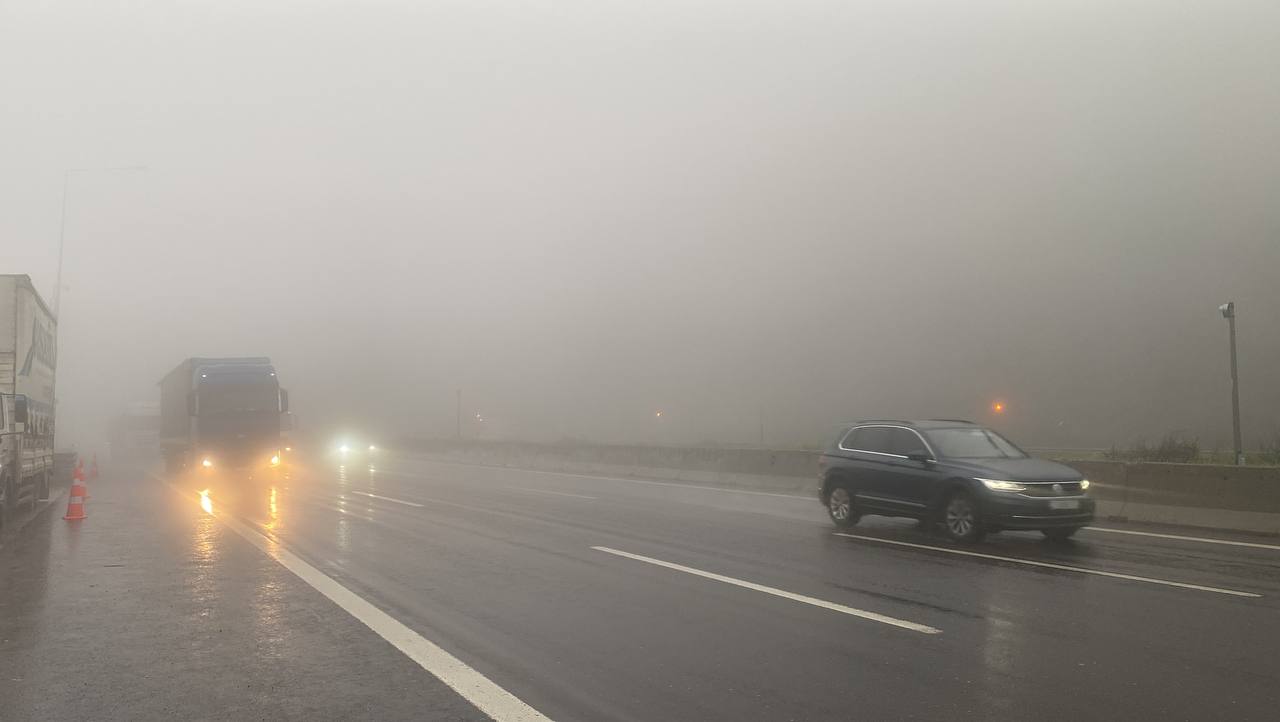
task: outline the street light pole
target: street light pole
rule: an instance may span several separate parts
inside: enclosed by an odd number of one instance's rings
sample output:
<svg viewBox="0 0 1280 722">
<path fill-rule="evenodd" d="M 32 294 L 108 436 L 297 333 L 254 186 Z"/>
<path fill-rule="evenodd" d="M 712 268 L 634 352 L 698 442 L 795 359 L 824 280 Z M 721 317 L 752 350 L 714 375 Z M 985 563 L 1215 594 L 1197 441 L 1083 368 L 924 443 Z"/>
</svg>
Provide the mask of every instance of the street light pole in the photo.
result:
<svg viewBox="0 0 1280 722">
<path fill-rule="evenodd" d="M 65 243 L 66 214 L 67 210 L 70 176 L 73 170 L 67 169 L 64 173 L 60 223 L 60 229 L 56 278 L 53 300 L 53 314 L 56 320 L 59 315 L 62 281 L 63 259 Z"/>
<path fill-rule="evenodd" d="M 64 170 L 64 179 L 62 197 L 56 283 L 53 298 L 53 316 L 57 319 L 59 315 L 62 282 L 63 262 L 65 243 L 65 235 L 70 182 L 73 173 L 123 171 L 146 171 L 148 166 L 116 166 L 114 167 L 88 168 L 72 168 Z"/>
<path fill-rule="evenodd" d="M 1220 313 L 1229 321 L 1230 367 L 1232 385 L 1233 436 L 1236 465 L 1244 465 L 1245 461 L 1242 443 L 1240 416 L 1238 373 L 1237 367 L 1236 328 L 1234 302 L 1229 302 L 1219 307 Z"/>
</svg>

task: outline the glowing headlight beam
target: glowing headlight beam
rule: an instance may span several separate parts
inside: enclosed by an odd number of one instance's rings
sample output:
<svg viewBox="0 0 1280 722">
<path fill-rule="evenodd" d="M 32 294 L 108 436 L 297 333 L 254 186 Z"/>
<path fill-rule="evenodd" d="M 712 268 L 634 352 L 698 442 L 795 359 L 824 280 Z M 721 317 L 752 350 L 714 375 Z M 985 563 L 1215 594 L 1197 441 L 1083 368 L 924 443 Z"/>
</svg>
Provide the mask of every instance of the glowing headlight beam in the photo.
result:
<svg viewBox="0 0 1280 722">
<path fill-rule="evenodd" d="M 978 478 L 977 480 L 981 482 L 986 488 L 996 491 L 1013 492 L 1025 491 L 1027 487 L 1023 484 L 1016 482 L 1004 480 L 997 480 Z"/>
</svg>

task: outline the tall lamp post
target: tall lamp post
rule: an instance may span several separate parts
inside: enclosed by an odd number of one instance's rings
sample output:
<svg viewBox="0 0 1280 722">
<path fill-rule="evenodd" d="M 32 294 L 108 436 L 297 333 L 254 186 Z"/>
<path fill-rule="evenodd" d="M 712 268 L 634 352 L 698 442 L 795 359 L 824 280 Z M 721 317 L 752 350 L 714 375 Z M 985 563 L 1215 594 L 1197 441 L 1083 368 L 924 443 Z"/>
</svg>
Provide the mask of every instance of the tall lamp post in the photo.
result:
<svg viewBox="0 0 1280 722">
<path fill-rule="evenodd" d="M 65 235 L 70 182 L 75 173 L 126 171 L 146 171 L 148 166 L 135 165 L 133 166 L 123 166 L 88 168 L 71 168 L 64 171 L 58 255 L 56 281 L 53 299 L 53 314 L 56 319 L 59 315 L 62 281 L 63 260 L 65 243 Z"/>
<path fill-rule="evenodd" d="M 1239 390 L 1237 364 L 1235 309 L 1234 302 L 1229 302 L 1218 307 L 1222 315 L 1229 323 L 1230 361 L 1230 367 L 1232 386 L 1233 434 L 1236 465 L 1241 465 L 1245 463 L 1242 441 L 1240 417 Z"/>
</svg>

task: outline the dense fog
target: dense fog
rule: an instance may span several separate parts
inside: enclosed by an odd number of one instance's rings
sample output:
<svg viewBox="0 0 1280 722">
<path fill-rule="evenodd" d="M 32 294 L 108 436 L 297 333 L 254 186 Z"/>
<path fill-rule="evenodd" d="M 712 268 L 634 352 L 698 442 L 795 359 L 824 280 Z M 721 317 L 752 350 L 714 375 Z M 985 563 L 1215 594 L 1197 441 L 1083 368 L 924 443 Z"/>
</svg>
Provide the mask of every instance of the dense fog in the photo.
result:
<svg viewBox="0 0 1280 722">
<path fill-rule="evenodd" d="M 863 417 L 962 417 L 989 422 L 1032 447 L 1103 447 L 1180 432 L 1222 449 L 1232 443 L 1227 328 L 1217 305 L 1237 303 L 1245 446 L 1280 434 L 1280 3 L 1258 2 L 463 2 L 0 2 L 0 273 L 27 273 L 52 303 L 65 187 L 67 191 L 58 378 L 60 444 L 99 444 L 109 421 L 131 402 L 157 399 L 156 381 L 186 356 L 270 355 L 304 430 L 359 428 L 385 437 L 453 435 L 459 389 L 465 436 L 794 446 L 819 443 L 832 423 Z"/>
</svg>

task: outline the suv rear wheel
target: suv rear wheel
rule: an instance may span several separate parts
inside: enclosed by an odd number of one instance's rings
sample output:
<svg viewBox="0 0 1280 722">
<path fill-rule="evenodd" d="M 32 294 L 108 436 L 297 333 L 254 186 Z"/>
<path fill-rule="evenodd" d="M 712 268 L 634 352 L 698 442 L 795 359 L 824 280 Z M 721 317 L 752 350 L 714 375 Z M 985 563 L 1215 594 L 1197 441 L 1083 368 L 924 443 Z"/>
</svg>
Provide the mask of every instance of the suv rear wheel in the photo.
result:
<svg viewBox="0 0 1280 722">
<path fill-rule="evenodd" d="M 828 497 L 827 509 L 830 517 L 836 526 L 842 528 L 850 528 L 858 522 L 859 516 L 856 511 L 852 494 L 847 487 L 841 484 L 837 484 L 832 489 Z"/>
<path fill-rule="evenodd" d="M 985 535 L 985 531 L 981 523 L 977 505 L 970 494 L 962 490 L 957 490 L 948 499 L 944 508 L 943 523 L 947 534 L 954 541 L 964 543 L 974 543 L 980 541 Z"/>
</svg>

